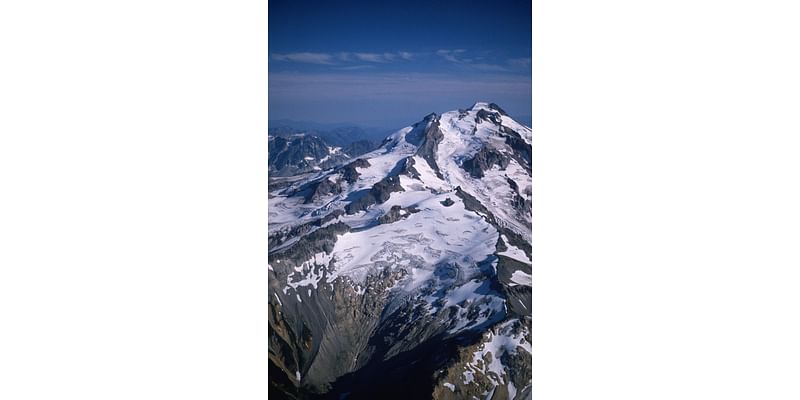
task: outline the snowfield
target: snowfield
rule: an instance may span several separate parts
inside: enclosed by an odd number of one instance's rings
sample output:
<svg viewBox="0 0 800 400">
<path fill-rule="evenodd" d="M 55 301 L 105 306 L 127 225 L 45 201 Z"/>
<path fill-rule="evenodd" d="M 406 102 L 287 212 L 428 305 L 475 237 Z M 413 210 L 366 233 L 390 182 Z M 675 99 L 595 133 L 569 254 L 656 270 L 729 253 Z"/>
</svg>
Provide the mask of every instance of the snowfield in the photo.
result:
<svg viewBox="0 0 800 400">
<path fill-rule="evenodd" d="M 404 219 L 390 224 L 379 225 L 361 231 L 346 233 L 339 238 L 332 253 L 336 267 L 331 279 L 344 274 L 358 282 L 362 282 L 371 265 L 387 263 L 400 265 L 402 260 L 406 267 L 431 270 L 438 264 L 451 264 L 460 267 L 464 276 L 470 276 L 470 270 L 494 252 L 498 236 L 497 230 L 475 214 L 466 210 L 460 200 L 452 194 L 435 195 L 425 190 L 408 191 L 393 193 L 388 201 L 376 207 L 383 213 L 396 204 L 405 207 L 412 206 L 420 210 Z M 459 200 L 449 207 L 442 207 L 441 202 L 448 198 Z M 401 176 L 401 184 L 404 188 L 409 186 L 410 180 Z"/>
</svg>

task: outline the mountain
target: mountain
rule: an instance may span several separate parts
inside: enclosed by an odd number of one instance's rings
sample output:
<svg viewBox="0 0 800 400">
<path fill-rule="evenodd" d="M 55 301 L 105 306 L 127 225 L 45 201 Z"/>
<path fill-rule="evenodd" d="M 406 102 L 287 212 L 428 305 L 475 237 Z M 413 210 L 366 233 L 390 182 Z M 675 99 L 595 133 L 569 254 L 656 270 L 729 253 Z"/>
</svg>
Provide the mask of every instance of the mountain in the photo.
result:
<svg viewBox="0 0 800 400">
<path fill-rule="evenodd" d="M 330 144 L 336 146 L 343 147 L 355 141 L 362 140 L 366 140 L 380 142 L 392 130 L 378 127 L 363 127 L 344 123 L 336 124 L 326 124 L 304 121 L 297 121 L 283 119 L 269 121 L 269 134 L 275 136 L 290 136 L 295 134 L 302 133 L 318 136 Z"/>
<path fill-rule="evenodd" d="M 377 147 L 375 143 L 367 140 L 358 140 L 349 142 L 344 148 L 332 145 L 319 136 L 302 133 L 295 133 L 279 136 L 270 135 L 268 143 L 269 144 L 268 161 L 270 175 L 277 177 L 284 177 L 328 169 L 340 164 Z"/>
<path fill-rule="evenodd" d="M 269 341 L 270 392 L 280 399 L 530 399 L 531 355 L 531 130 L 510 118 L 498 105 L 480 102 L 470 108 L 426 116 L 423 120 L 389 135 L 377 149 L 331 169 L 300 176 L 269 194 Z"/>
</svg>

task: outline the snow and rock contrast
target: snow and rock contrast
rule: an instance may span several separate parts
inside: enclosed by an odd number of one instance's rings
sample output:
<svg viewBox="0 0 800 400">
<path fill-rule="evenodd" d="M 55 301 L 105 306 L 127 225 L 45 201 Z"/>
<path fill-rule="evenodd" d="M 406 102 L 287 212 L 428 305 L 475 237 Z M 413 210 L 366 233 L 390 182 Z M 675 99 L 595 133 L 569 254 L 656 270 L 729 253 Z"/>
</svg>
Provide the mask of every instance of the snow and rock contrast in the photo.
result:
<svg viewBox="0 0 800 400">
<path fill-rule="evenodd" d="M 270 380 L 274 388 L 286 398 L 409 399 L 529 399 L 530 392 L 531 199 L 531 129 L 514 121 L 497 104 L 477 103 L 469 109 L 431 115 L 388 136 L 378 149 L 351 159 L 339 160 L 298 176 L 284 177 L 270 194 L 269 214 L 270 326 Z"/>
<path fill-rule="evenodd" d="M 354 157 L 369 151 L 375 147 L 372 142 L 365 140 L 358 140 L 350 142 L 343 146 L 333 145 L 320 136 L 303 133 L 295 133 L 281 136 L 270 135 L 269 140 L 269 160 L 268 160 L 270 175 L 274 177 L 285 177 L 327 169 L 353 159 Z"/>
</svg>

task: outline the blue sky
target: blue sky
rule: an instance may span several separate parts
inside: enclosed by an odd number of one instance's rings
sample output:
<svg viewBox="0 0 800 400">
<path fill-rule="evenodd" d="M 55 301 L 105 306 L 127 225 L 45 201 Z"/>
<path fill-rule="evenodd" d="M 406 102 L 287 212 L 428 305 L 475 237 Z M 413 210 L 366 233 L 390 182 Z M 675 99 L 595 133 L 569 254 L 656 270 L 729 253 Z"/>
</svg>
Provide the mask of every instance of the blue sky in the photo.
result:
<svg viewBox="0 0 800 400">
<path fill-rule="evenodd" d="M 441 112 L 467 107 L 476 101 L 489 101 L 497 103 L 513 116 L 529 118 L 531 105 L 531 0 L 470 1 L 377 1 L 269 0 L 269 119 L 292 119 L 330 123 L 343 122 L 388 127 L 399 127 L 414 123 L 430 112 Z"/>
</svg>

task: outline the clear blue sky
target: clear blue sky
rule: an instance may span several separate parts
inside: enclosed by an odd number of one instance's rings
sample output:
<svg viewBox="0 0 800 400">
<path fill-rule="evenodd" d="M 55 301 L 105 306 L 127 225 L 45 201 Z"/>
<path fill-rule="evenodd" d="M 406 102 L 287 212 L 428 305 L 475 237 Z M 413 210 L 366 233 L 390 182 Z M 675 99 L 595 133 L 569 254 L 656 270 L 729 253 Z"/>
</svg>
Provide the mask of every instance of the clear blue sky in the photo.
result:
<svg viewBox="0 0 800 400">
<path fill-rule="evenodd" d="M 531 105 L 531 0 L 474 1 L 470 0 L 428 1 L 269 0 L 269 119 L 292 119 L 328 123 L 343 122 L 399 128 L 417 121 L 430 112 L 440 112 L 467 107 L 478 100 L 496 102 L 513 116 L 529 117 Z"/>
</svg>

